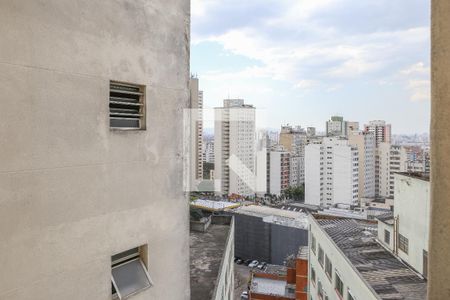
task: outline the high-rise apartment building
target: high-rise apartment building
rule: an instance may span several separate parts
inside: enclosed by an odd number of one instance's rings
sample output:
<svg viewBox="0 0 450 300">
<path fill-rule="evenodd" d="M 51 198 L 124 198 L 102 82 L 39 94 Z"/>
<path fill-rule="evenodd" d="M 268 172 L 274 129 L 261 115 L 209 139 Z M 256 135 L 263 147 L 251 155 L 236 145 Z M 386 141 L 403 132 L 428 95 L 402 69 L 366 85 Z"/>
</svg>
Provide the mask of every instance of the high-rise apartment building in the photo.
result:
<svg viewBox="0 0 450 300">
<path fill-rule="evenodd" d="M 355 146 L 358 148 L 359 164 L 359 185 L 358 183 L 359 191 L 358 193 L 360 202 L 364 198 L 375 198 L 375 152 L 376 154 L 375 138 L 373 134 L 364 132 L 359 132 L 355 134 L 349 134 L 348 139 L 350 144 Z"/>
<path fill-rule="evenodd" d="M 290 185 L 290 153 L 281 146 L 276 146 L 268 151 L 267 160 L 268 169 L 267 172 L 268 183 L 267 184 L 268 190 L 268 194 L 280 196 Z"/>
<path fill-rule="evenodd" d="M 214 148 L 214 140 L 208 140 L 210 141 L 206 141 L 203 145 L 204 150 L 203 151 L 203 161 L 207 163 L 214 163 L 215 159 Z"/>
<path fill-rule="evenodd" d="M 299 126 L 294 127 L 290 126 L 282 126 L 280 133 L 280 143 L 290 154 L 292 162 L 291 167 L 291 186 L 299 186 L 304 184 L 305 176 L 304 170 L 305 160 L 305 147 L 307 143 L 308 136 L 305 130 Z"/>
<path fill-rule="evenodd" d="M 359 190 L 358 186 L 359 178 L 358 150 L 356 146 L 350 145 L 347 139 L 332 137 L 325 137 L 321 143 L 316 143 L 307 145 L 305 151 L 305 203 L 314 205 L 329 206 L 336 204 L 341 204 L 354 205 L 358 204 L 358 196 Z"/>
<path fill-rule="evenodd" d="M 407 171 L 407 154 L 406 150 L 404 146 L 392 145 L 389 143 L 380 143 L 377 150 L 377 155 L 379 160 L 378 167 L 378 179 L 376 187 L 377 196 L 384 197 L 394 197 L 394 173 Z"/>
<path fill-rule="evenodd" d="M 222 194 L 255 195 L 255 133 L 255 107 L 244 103 L 243 99 L 225 99 L 223 107 L 215 108 L 215 173 L 216 192 Z"/>
<path fill-rule="evenodd" d="M 190 136 L 191 140 L 190 157 L 190 170 L 191 190 L 196 190 L 199 183 L 203 178 L 203 118 L 202 114 L 203 104 L 203 92 L 199 90 L 199 80 L 197 77 L 191 76 L 190 81 L 190 98 L 191 120 L 191 132 Z"/>
<path fill-rule="evenodd" d="M 48 0 L 44 1 L 0 1 L 1 40 L 0 49 L 0 135 L 2 142 L 0 154 L 0 264 L 2 268 L 0 279 L 0 299 L 33 300 L 189 299 L 189 246 L 187 200 L 183 193 L 183 111 L 189 107 L 189 5 L 184 1 L 91 1 Z"/>
<path fill-rule="evenodd" d="M 391 135 L 391 124 L 386 124 L 386 122 L 382 120 L 373 120 L 375 121 L 370 121 L 369 124 L 364 125 L 364 131 L 373 133 L 375 136 L 376 146 L 378 147 L 379 144 L 384 142 L 385 143 L 391 143 L 392 138 Z"/>
</svg>

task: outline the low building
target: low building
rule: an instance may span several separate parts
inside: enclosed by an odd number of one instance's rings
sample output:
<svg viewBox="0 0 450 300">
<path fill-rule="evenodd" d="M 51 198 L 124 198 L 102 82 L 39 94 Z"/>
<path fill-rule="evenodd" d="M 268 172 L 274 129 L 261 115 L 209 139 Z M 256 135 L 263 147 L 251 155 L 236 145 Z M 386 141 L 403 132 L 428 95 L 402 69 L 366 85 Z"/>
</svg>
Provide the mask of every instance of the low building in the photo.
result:
<svg viewBox="0 0 450 300">
<path fill-rule="evenodd" d="M 190 278 L 191 300 L 215 300 L 232 299 L 234 290 L 234 222 L 232 217 L 228 216 L 211 216 L 193 220 L 191 218 L 190 243 Z M 204 226 L 199 226 L 200 222 Z"/>
<path fill-rule="evenodd" d="M 397 256 L 425 277 L 427 277 L 428 257 L 429 230 L 430 214 L 430 189 L 429 176 L 425 173 L 397 173 L 395 176 L 395 190 L 394 213 L 389 214 L 378 217 L 378 238 L 381 243 L 389 249 Z"/>
<path fill-rule="evenodd" d="M 290 299 L 303 300 L 307 300 L 308 260 L 307 247 L 300 247 L 300 248 L 297 254 L 290 257 L 287 261 L 287 266 L 269 265 L 263 270 L 256 269 L 252 271 L 252 275 L 250 283 L 250 288 L 249 299 L 254 300 L 285 300 Z"/>
<path fill-rule="evenodd" d="M 426 299 L 427 282 L 406 264 L 401 261 L 377 241 L 377 222 L 328 216 L 310 215 L 309 219 L 310 223 L 309 266 L 308 272 L 310 280 L 308 285 L 309 299 L 350 300 L 361 299 L 366 300 L 395 299 L 421 300 Z"/>
<path fill-rule="evenodd" d="M 240 207 L 232 211 L 235 219 L 235 255 L 243 259 L 254 259 L 273 264 L 283 265 L 286 259 L 289 255 L 296 254 L 300 246 L 306 246 L 308 241 L 308 223 L 306 213 L 298 211 L 297 212 L 264 206 L 251 205 Z"/>
</svg>

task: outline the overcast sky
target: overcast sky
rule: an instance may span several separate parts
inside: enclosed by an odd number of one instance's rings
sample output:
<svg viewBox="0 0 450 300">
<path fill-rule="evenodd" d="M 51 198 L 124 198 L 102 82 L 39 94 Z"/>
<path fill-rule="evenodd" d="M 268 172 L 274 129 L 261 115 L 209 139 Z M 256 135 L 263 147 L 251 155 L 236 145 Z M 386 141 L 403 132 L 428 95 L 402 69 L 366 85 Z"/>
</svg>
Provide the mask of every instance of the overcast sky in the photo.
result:
<svg viewBox="0 0 450 300">
<path fill-rule="evenodd" d="M 198 75 L 206 107 L 221 106 L 223 98 L 241 98 L 265 112 L 264 126 L 278 128 L 283 124 L 314 126 L 323 131 L 329 115 L 339 114 L 348 120 L 363 123 L 373 119 L 384 119 L 393 124 L 393 133 L 419 133 L 428 132 L 430 107 L 430 88 L 429 71 L 430 61 L 429 32 L 430 4 L 428 0 L 192 0 L 191 72 Z"/>
</svg>

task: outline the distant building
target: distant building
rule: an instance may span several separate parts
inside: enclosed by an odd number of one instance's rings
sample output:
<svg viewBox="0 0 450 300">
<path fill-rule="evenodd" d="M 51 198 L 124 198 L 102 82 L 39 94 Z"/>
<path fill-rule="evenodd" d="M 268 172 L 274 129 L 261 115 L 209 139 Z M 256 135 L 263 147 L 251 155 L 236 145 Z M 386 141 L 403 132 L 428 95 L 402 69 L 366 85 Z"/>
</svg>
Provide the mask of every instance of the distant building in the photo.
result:
<svg viewBox="0 0 450 300">
<path fill-rule="evenodd" d="M 359 127 L 359 122 L 346 121 L 346 136 L 357 134 L 360 132 Z"/>
<path fill-rule="evenodd" d="M 377 241 L 377 226 L 376 222 L 335 217 L 310 215 L 309 262 L 308 274 L 309 274 L 308 289 L 311 299 L 348 300 L 362 299 L 366 300 L 395 299 L 421 300 L 426 299 L 427 282 L 408 266 L 393 255 Z"/>
<path fill-rule="evenodd" d="M 359 178 L 358 183 L 358 197 L 361 203 L 362 198 L 374 198 L 376 194 L 375 185 L 375 153 L 376 155 L 375 138 L 372 133 L 360 132 L 356 132 L 348 135 L 349 144 L 356 146 L 358 150 L 358 163 L 359 169 L 358 174 Z"/>
<path fill-rule="evenodd" d="M 391 143 L 392 139 L 391 132 L 391 124 L 386 124 L 385 120 L 373 120 L 375 121 L 370 121 L 369 124 L 364 125 L 364 131 L 373 133 L 375 137 L 376 147 L 377 145 L 377 148 L 380 143 Z"/>
<path fill-rule="evenodd" d="M 190 241 L 190 289 L 191 295 L 190 299 L 195 300 L 215 300 L 232 299 L 234 291 L 234 225 L 232 217 L 211 215 L 206 217 L 195 219 L 191 218 Z"/>
<path fill-rule="evenodd" d="M 202 114 L 203 104 L 203 92 L 199 90 L 199 80 L 197 77 L 191 76 L 190 81 L 190 98 L 191 120 L 191 156 L 190 160 L 191 164 L 190 171 L 191 169 L 191 190 L 194 191 L 198 190 L 197 186 L 203 179 L 203 118 Z"/>
<path fill-rule="evenodd" d="M 306 146 L 305 157 L 305 203 L 314 205 L 327 206 L 331 206 L 337 204 L 343 204 L 354 205 L 358 204 L 359 187 L 358 189 L 359 179 L 358 148 L 355 146 L 350 145 L 347 139 L 332 137 L 328 137 L 323 139 L 322 143 L 310 144 Z"/>
<path fill-rule="evenodd" d="M 394 173 L 399 172 L 407 172 L 407 155 L 406 150 L 404 146 L 392 145 L 388 143 L 380 143 L 378 147 L 377 154 L 379 163 L 378 164 L 378 173 L 376 185 L 376 192 L 377 196 L 382 197 L 394 197 Z"/>
<path fill-rule="evenodd" d="M 212 140 L 210 141 L 206 141 L 208 142 L 204 143 L 204 151 L 203 149 L 204 162 L 210 163 L 214 163 L 215 159 L 214 148 L 214 141 Z"/>
<path fill-rule="evenodd" d="M 307 136 L 315 136 L 316 134 L 316 128 L 314 127 L 307 127 Z"/>
<path fill-rule="evenodd" d="M 240 99 L 225 99 L 223 107 L 215 108 L 215 172 L 216 192 L 222 194 L 235 194 L 247 196 L 255 194 L 255 151 L 255 108 L 251 105 L 244 104 L 244 100 Z"/>
<path fill-rule="evenodd" d="M 281 127 L 280 136 L 280 144 L 291 154 L 292 160 L 291 176 L 292 180 L 290 182 L 292 186 L 299 186 L 304 184 L 305 172 L 304 174 L 305 156 L 305 147 L 307 143 L 307 134 L 305 130 L 299 126 L 293 127 L 288 125 Z"/>
<path fill-rule="evenodd" d="M 339 116 L 332 116 L 330 120 L 326 122 L 326 135 L 329 136 L 339 136 L 343 137 L 347 135 L 347 126 L 346 121 L 344 121 L 343 117 Z"/>
<path fill-rule="evenodd" d="M 290 153 L 284 150 L 283 146 L 276 146 L 268 151 L 267 158 L 267 163 L 268 167 L 267 172 L 267 176 L 268 180 L 267 185 L 268 189 L 266 193 L 279 196 L 289 187 L 290 181 Z"/>
<path fill-rule="evenodd" d="M 299 210 L 291 211 L 264 206 L 251 205 L 240 207 L 232 211 L 235 221 L 235 255 L 243 259 L 254 259 L 273 264 L 282 265 L 288 255 L 292 255 L 297 253 L 300 246 L 306 246 L 307 242 L 308 230 L 307 215 Z"/>
</svg>

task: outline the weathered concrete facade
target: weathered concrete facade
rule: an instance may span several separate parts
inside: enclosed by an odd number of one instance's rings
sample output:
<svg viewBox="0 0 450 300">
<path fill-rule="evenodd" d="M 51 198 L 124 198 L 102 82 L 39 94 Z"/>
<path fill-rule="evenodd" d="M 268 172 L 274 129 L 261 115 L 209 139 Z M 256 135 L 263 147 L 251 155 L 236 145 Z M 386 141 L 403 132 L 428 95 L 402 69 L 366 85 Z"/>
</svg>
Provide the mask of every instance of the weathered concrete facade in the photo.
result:
<svg viewBox="0 0 450 300">
<path fill-rule="evenodd" d="M 428 273 L 429 286 L 428 291 L 428 299 L 446 299 L 450 297 L 450 288 L 448 281 L 450 274 L 450 266 L 448 262 L 450 258 L 450 241 L 448 237 L 450 230 L 450 199 L 449 195 L 450 185 L 450 178 L 449 174 L 450 168 L 450 133 L 448 129 L 450 125 L 450 38 L 450 2 L 446 0 L 432 0 L 431 59 L 432 63 L 431 76 L 431 90 L 432 94 L 431 109 L 431 186 L 430 247 Z"/>
<path fill-rule="evenodd" d="M 138 246 L 148 244 L 148 270 L 155 285 L 131 299 L 189 299 L 188 204 L 183 195 L 182 114 L 188 103 L 190 0 L 138 0 L 128 1 L 56 0 L 36 1 L 0 1 L 0 267 L 0 299 L 16 300 L 111 299 L 111 255 Z M 146 131 L 118 131 L 109 129 L 109 88 L 110 80 L 146 85 Z"/>
</svg>

